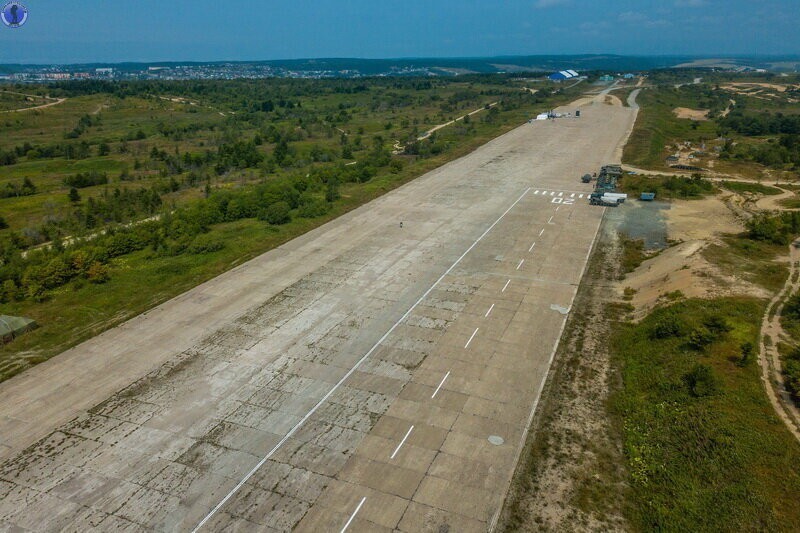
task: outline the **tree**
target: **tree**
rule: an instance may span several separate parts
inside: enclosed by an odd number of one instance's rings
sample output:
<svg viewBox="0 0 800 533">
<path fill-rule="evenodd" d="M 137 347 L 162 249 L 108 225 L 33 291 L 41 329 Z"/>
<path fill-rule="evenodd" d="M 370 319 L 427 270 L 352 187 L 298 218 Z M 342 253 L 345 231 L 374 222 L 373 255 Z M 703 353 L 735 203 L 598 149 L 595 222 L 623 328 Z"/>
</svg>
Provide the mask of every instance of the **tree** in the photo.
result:
<svg viewBox="0 0 800 533">
<path fill-rule="evenodd" d="M 5 219 L 1 216 L 0 217 L 0 229 L 5 229 L 9 227 L 9 226 Z"/>
<path fill-rule="evenodd" d="M 330 178 L 327 184 L 326 195 L 326 201 L 333 202 L 339 199 L 340 197 L 338 180 L 335 178 Z"/>
<path fill-rule="evenodd" d="M 79 202 L 81 199 L 80 195 L 78 191 L 75 187 L 72 187 L 69 192 L 68 197 L 70 201 L 70 202 L 75 203 Z"/>
<path fill-rule="evenodd" d="M 101 142 L 98 147 L 98 155 L 102 157 L 102 156 L 106 156 L 110 154 L 111 150 L 110 145 L 106 142 Z"/>
</svg>

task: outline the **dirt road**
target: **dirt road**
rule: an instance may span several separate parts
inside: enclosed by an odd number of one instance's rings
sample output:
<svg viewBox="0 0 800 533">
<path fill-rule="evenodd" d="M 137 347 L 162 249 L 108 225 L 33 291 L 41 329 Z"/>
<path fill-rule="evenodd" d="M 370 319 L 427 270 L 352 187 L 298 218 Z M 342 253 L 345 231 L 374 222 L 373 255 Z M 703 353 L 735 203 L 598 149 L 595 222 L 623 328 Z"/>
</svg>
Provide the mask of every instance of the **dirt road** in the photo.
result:
<svg viewBox="0 0 800 533">
<path fill-rule="evenodd" d="M 366 531 L 486 531 L 498 514 L 603 213 L 587 203 L 589 187 L 577 178 L 614 159 L 636 116 L 632 109 L 595 103 L 582 108 L 582 118 L 526 124 L 459 159 L 1 384 L 0 392 L 0 527 L 40 530 L 228 530 Z"/>
<path fill-rule="evenodd" d="M 9 91 L 3 91 L 11 94 L 15 94 L 28 97 L 35 98 L 50 100 L 52 100 L 46 104 L 44 104 L 37 106 L 10 110 L 0 111 L 0 113 L 9 113 L 22 112 L 42 109 L 51 107 L 57 105 L 61 104 L 67 100 L 66 98 L 52 98 L 13 92 Z"/>
</svg>

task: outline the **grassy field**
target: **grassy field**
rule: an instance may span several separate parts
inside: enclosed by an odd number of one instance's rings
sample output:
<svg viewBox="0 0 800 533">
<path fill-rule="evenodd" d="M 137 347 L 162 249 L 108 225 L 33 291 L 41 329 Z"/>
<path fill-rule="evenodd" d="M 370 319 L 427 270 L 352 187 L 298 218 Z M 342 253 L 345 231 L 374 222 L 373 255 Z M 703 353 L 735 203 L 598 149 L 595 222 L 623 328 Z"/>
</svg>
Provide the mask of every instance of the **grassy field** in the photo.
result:
<svg viewBox="0 0 800 533">
<path fill-rule="evenodd" d="M 797 531 L 800 527 L 800 511 L 795 500 L 800 491 L 800 447 L 777 418 L 764 393 L 756 361 L 741 362 L 743 343 L 755 345 L 765 304 L 762 300 L 744 299 L 690 300 L 657 310 L 639 324 L 619 324 L 613 339 L 613 352 L 623 372 L 623 388 L 614 396 L 613 409 L 622 422 L 625 450 L 631 471 L 632 501 L 630 521 L 642 530 L 673 531 Z"/>
<path fill-rule="evenodd" d="M 543 105 L 539 99 L 493 113 L 492 120 L 480 120 L 480 113 L 467 125 L 459 123 L 437 132 L 438 142 L 445 143 L 442 151 L 425 157 L 395 156 L 400 164 L 382 171 L 365 183 L 343 183 L 338 187 L 341 198 L 332 202 L 326 214 L 310 218 L 294 216 L 289 223 L 275 226 L 252 218 L 213 225 L 207 235 L 210 240 L 226 242 L 223 249 L 210 253 L 165 256 L 146 249 L 114 259 L 108 264 L 109 282 L 97 285 L 79 278 L 47 293 L 44 298 L 12 300 L 3 305 L 3 313 L 34 318 L 42 327 L 0 348 L 0 380 L 5 379 L 235 266 L 332 219 L 449 161 L 466 154 L 493 138 L 521 124 L 541 108 L 549 108 L 574 99 L 579 92 L 551 95 Z M 167 181 L 163 175 L 140 172 L 134 180 L 121 183 L 116 174 L 121 165 L 130 165 L 139 153 L 144 157 L 154 147 L 168 151 L 191 151 L 190 144 L 198 148 L 216 138 L 216 130 L 210 130 L 189 140 L 175 141 L 161 134 L 139 141 L 129 141 L 127 152 L 119 153 L 114 143 L 111 156 L 93 156 L 81 161 L 22 161 L 14 166 L 0 167 L 0 182 L 28 174 L 37 187 L 36 195 L 0 199 L 4 217 L 12 227 L 4 232 L 19 231 L 20 225 L 30 224 L 33 229 L 37 219 L 65 217 L 72 206 L 67 197 L 63 177 L 74 172 L 101 169 L 111 174 L 112 184 L 80 189 L 82 201 L 117 186 L 136 188 Z M 133 112 L 143 102 L 128 98 L 117 104 L 128 119 L 102 119 L 103 133 L 119 136 L 147 128 L 177 104 L 169 101 L 144 101 L 152 110 Z M 286 176 L 300 176 L 312 169 L 324 167 L 325 163 L 309 161 L 273 170 L 270 175 L 260 168 L 234 171 L 210 178 L 212 189 L 244 190 L 254 184 Z M 63 124 L 68 125 L 85 110 L 108 100 L 107 95 L 71 99 L 70 106 L 52 113 L 60 118 L 35 117 L 23 130 L 28 131 L 45 126 L 41 121 L 49 121 L 50 127 L 62 120 L 65 113 L 75 114 Z M 362 127 L 366 138 L 370 127 L 375 134 L 387 131 L 381 113 L 392 114 L 391 110 L 371 112 L 367 109 L 357 123 L 347 126 L 355 137 Z M 205 180 L 198 184 L 161 195 L 166 209 L 172 209 L 201 196 Z M 324 131 L 317 131 L 320 143 L 329 142 L 339 147 L 339 135 L 328 138 Z M 475 94 L 483 103 L 498 96 L 481 94 L 489 89 L 485 86 Z M 301 141 L 291 144 L 297 155 L 308 148 Z M 207 113 L 205 119 L 225 123 L 223 117 Z M 440 119 L 429 109 L 428 125 Z M 478 104 L 471 102 L 463 107 L 471 111 Z M 261 148 L 268 154 L 275 148 L 266 145 Z M 383 137 L 386 144 L 390 144 L 390 133 Z M 342 165 L 339 157 L 329 165 Z M 85 99 L 79 109 L 75 100 Z M 50 136 L 54 143 L 60 134 Z M 92 126 L 85 135 L 91 138 Z M 255 133 L 246 130 L 241 136 Z M 145 285 L 148 291 L 137 290 Z M 345 97 L 337 96 L 339 104 Z"/>
<path fill-rule="evenodd" d="M 778 195 L 783 192 L 778 188 L 758 183 L 728 181 L 724 181 L 720 184 L 725 188 L 731 191 L 742 193 L 744 192 L 749 193 L 755 193 L 765 195 Z"/>
<path fill-rule="evenodd" d="M 800 113 L 800 104 L 793 91 L 782 92 L 760 86 L 743 89 L 749 83 L 779 83 L 785 85 L 797 83 L 797 77 L 776 80 L 720 74 L 704 73 L 701 83 L 676 86 L 665 83 L 655 83 L 653 87 L 643 90 L 638 99 L 641 109 L 632 136 L 624 151 L 623 162 L 636 167 L 665 171 L 669 166 L 666 157 L 680 153 L 687 157 L 691 152 L 695 158 L 688 160 L 684 159 L 680 162 L 722 173 L 736 174 L 747 178 L 797 180 L 798 156 L 792 140 L 787 143 L 787 148 L 779 148 L 785 133 L 796 135 L 796 128 L 775 127 L 770 132 L 768 123 L 776 117 L 791 117 Z M 678 108 L 707 111 L 708 119 L 698 120 L 680 118 L 676 112 Z"/>
<path fill-rule="evenodd" d="M 634 129 L 623 153 L 623 163 L 641 168 L 663 170 L 669 169 L 665 159 L 676 151 L 671 147 L 677 142 L 689 141 L 696 143 L 716 138 L 716 124 L 712 121 L 695 121 L 677 118 L 673 111 L 679 107 L 701 108 L 702 102 L 694 95 L 681 90 L 661 88 L 643 90 L 637 99 L 640 109 Z"/>
</svg>

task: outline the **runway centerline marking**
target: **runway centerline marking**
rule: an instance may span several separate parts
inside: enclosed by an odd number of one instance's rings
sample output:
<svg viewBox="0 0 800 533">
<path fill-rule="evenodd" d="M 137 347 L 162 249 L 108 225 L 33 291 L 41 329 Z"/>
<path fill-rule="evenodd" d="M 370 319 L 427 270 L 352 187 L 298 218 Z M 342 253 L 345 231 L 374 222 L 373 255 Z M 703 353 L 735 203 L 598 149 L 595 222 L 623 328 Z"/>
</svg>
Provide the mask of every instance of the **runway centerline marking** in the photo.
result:
<svg viewBox="0 0 800 533">
<path fill-rule="evenodd" d="M 390 457 L 390 459 L 394 459 L 397 454 L 410 435 L 412 431 L 414 428 L 413 424 L 407 432 Z"/>
<path fill-rule="evenodd" d="M 487 318 L 495 306 L 495 304 L 493 303 L 488 310 L 485 315 L 485 318 Z"/>
<path fill-rule="evenodd" d="M 533 242 L 528 251 L 531 252 L 533 251 L 533 247 L 534 248 L 536 243 L 534 242 Z"/>
<path fill-rule="evenodd" d="M 516 269 L 517 270 L 519 270 L 522 266 L 523 265 L 525 260 L 523 258 L 519 263 Z"/>
<path fill-rule="evenodd" d="M 345 533 L 348 528 L 358 513 L 365 502 L 366 501 L 366 497 L 362 497 L 362 498 L 355 510 L 348 520 L 347 522 L 342 529 L 340 533 Z"/>
<path fill-rule="evenodd" d="M 501 292 L 505 292 L 505 291 L 509 285 L 511 281 L 511 279 L 509 279 L 506 283 Z"/>
<path fill-rule="evenodd" d="M 383 335 L 370 349 L 303 417 L 284 436 L 239 482 L 198 524 L 191 533 L 197 533 L 225 504 L 232 496 L 236 494 L 253 475 L 273 456 L 275 452 L 293 436 L 298 430 L 341 386 L 369 357 L 389 336 L 439 284 L 477 245 L 529 192 L 532 187 L 528 187 L 466 250 L 462 254 Z"/>
<path fill-rule="evenodd" d="M 448 371 L 442 379 L 441 381 L 434 392 L 431 397 L 431 399 L 435 398 L 449 376 L 450 375 L 450 371 Z"/>
<path fill-rule="evenodd" d="M 472 341 L 479 330 L 479 327 L 476 327 L 473 333 L 470 337 L 466 344 L 465 344 L 464 348 L 467 349 Z"/>
<path fill-rule="evenodd" d="M 539 233 L 539 236 L 542 236 L 544 232 L 544 228 L 543 227 Z"/>
<path fill-rule="evenodd" d="M 548 221 L 548 224 L 552 224 L 552 223 L 554 216 L 551 216 Z"/>
</svg>

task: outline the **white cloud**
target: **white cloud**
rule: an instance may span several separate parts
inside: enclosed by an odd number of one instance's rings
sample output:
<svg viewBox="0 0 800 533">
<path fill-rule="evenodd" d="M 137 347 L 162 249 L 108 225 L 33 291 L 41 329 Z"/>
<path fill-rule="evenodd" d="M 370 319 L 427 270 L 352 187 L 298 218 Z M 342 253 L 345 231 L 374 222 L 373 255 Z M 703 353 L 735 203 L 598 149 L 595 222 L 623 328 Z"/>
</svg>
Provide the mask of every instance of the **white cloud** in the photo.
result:
<svg viewBox="0 0 800 533">
<path fill-rule="evenodd" d="M 536 0 L 535 7 L 540 9 L 558 6 L 558 5 L 562 5 L 567 4 L 570 0 Z"/>
<path fill-rule="evenodd" d="M 647 27 L 653 27 L 666 26 L 670 24 L 668 20 L 664 19 L 653 19 L 644 13 L 632 11 L 628 11 L 619 14 L 618 19 L 621 23 Z"/>
</svg>

